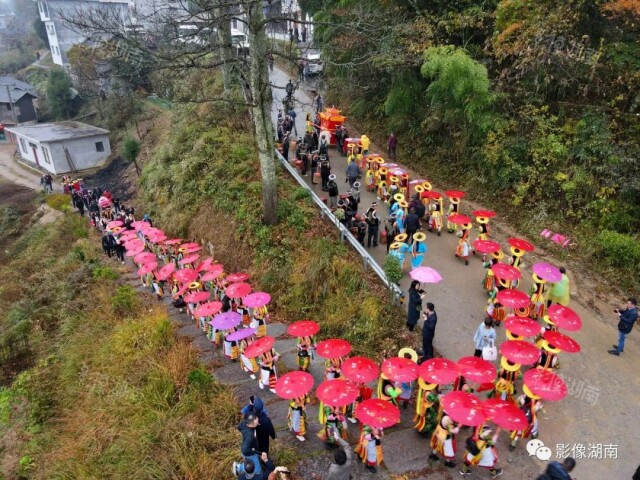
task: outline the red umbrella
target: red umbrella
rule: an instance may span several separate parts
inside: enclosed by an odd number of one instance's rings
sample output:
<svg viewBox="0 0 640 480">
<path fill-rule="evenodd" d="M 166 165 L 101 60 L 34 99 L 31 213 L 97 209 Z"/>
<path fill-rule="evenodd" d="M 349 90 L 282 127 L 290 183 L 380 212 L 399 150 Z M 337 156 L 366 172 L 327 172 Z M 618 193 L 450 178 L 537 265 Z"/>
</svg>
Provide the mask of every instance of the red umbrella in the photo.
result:
<svg viewBox="0 0 640 480">
<path fill-rule="evenodd" d="M 522 278 L 521 272 L 517 268 L 507 264 L 503 263 L 495 263 L 491 268 L 495 276 L 501 279 L 512 281 Z"/>
<path fill-rule="evenodd" d="M 384 375 L 391 381 L 406 382 L 410 382 L 414 380 L 418 377 L 418 365 L 412 359 L 397 357 L 391 357 L 383 361 L 381 369 Z"/>
<path fill-rule="evenodd" d="M 241 298 L 246 296 L 251 293 L 252 287 L 247 283 L 234 283 L 228 286 L 227 286 L 225 290 L 225 294 L 230 298 Z"/>
<path fill-rule="evenodd" d="M 457 363 L 458 370 L 462 376 L 463 376 L 470 382 L 481 384 L 486 382 L 493 381 L 496 377 L 497 371 L 495 366 L 490 362 L 478 357 L 468 356 L 460 359 Z"/>
<path fill-rule="evenodd" d="M 182 244 L 181 244 L 179 248 L 183 250 L 186 250 L 194 248 L 201 248 L 200 244 L 199 244 L 195 242 L 190 242 Z"/>
<path fill-rule="evenodd" d="M 133 239 L 138 239 L 137 233 L 136 232 L 131 230 L 128 230 L 118 234 L 118 238 L 122 241 L 126 242 Z"/>
<path fill-rule="evenodd" d="M 523 365 L 532 365 L 537 361 L 540 356 L 540 350 L 533 344 L 525 341 L 517 340 L 509 340 L 501 344 L 499 352 L 511 362 Z"/>
<path fill-rule="evenodd" d="M 549 307 L 547 311 L 547 315 L 552 322 L 559 328 L 570 331 L 576 331 L 580 330 L 582 326 L 582 322 L 578 314 L 570 308 L 565 306 L 554 304 Z"/>
<path fill-rule="evenodd" d="M 581 348 L 579 344 L 575 340 L 568 336 L 556 331 L 548 330 L 544 332 L 543 337 L 549 344 L 565 352 L 571 353 L 575 353 L 580 352 Z"/>
<path fill-rule="evenodd" d="M 471 213 L 476 217 L 492 218 L 496 216 L 496 212 L 489 210 L 476 210 Z"/>
<path fill-rule="evenodd" d="M 500 243 L 488 240 L 475 240 L 473 243 L 473 248 L 477 251 L 484 254 L 491 254 L 496 252 L 501 249 Z"/>
<path fill-rule="evenodd" d="M 430 191 L 426 191 L 421 193 L 421 197 L 425 198 L 429 198 L 434 200 L 438 200 L 442 198 L 442 196 L 439 192 L 431 190 Z"/>
<path fill-rule="evenodd" d="M 450 360 L 443 358 L 433 358 L 428 360 L 427 360 L 420 365 L 418 371 L 419 376 L 428 383 L 435 383 L 441 385 L 451 383 L 460 375 L 456 363 Z"/>
<path fill-rule="evenodd" d="M 139 268 L 137 272 L 138 275 L 145 275 L 152 272 L 153 271 L 157 268 L 157 262 L 148 262 L 150 263 L 146 263 Z"/>
<path fill-rule="evenodd" d="M 400 419 L 400 412 L 398 407 L 387 401 L 379 399 L 367 399 L 357 405 L 355 413 L 355 417 L 364 425 L 379 428 L 386 428 L 397 424 Z"/>
<path fill-rule="evenodd" d="M 523 308 L 528 306 L 530 302 L 529 296 L 522 292 L 518 290 L 514 289 L 505 289 L 498 292 L 496 298 L 499 303 L 508 308 Z"/>
<path fill-rule="evenodd" d="M 505 323 L 505 329 L 516 335 L 524 337 L 534 337 L 540 332 L 541 328 L 539 324 L 533 319 L 526 317 L 521 317 L 514 315 L 506 316 Z"/>
<path fill-rule="evenodd" d="M 184 296 L 184 301 L 188 303 L 196 303 L 203 302 L 209 299 L 210 295 L 210 292 L 206 291 L 201 291 L 197 292 L 193 292 L 188 294 Z"/>
<path fill-rule="evenodd" d="M 272 297 L 268 293 L 264 292 L 254 292 L 244 297 L 242 303 L 246 306 L 252 308 L 259 308 L 264 306 L 270 303 Z"/>
<path fill-rule="evenodd" d="M 213 264 L 214 261 L 213 257 L 208 257 L 204 259 L 194 268 L 198 272 L 204 271 L 207 271 L 208 267 Z"/>
<path fill-rule="evenodd" d="M 166 280 L 175 272 L 176 268 L 174 263 L 168 263 L 159 269 L 156 275 L 157 280 Z"/>
<path fill-rule="evenodd" d="M 141 264 L 157 261 L 156 255 L 154 253 L 150 252 L 143 252 L 134 256 L 134 261 L 135 263 L 140 265 Z"/>
<path fill-rule="evenodd" d="M 522 431 L 527 427 L 528 423 L 526 415 L 514 403 L 498 398 L 490 398 L 484 402 L 484 409 L 488 419 L 494 422 L 499 427 L 511 431 Z"/>
<path fill-rule="evenodd" d="M 152 236 L 165 235 L 163 231 L 157 228 L 149 227 L 144 227 L 140 230 L 147 236 Z"/>
<path fill-rule="evenodd" d="M 568 392 L 568 388 L 562 378 L 550 371 L 538 367 L 527 371 L 524 375 L 523 380 L 524 384 L 530 389 L 533 394 L 538 396 L 545 400 L 554 401 L 560 400 L 566 396 Z"/>
<path fill-rule="evenodd" d="M 175 272 L 174 276 L 178 281 L 182 283 L 187 284 L 194 282 L 198 278 L 198 274 L 195 270 L 191 269 L 183 268 L 185 269 L 180 269 Z"/>
<path fill-rule="evenodd" d="M 449 191 L 445 191 L 445 195 L 450 198 L 460 198 L 460 199 L 465 197 L 465 192 L 454 190 L 447 190 Z"/>
<path fill-rule="evenodd" d="M 529 242 L 523 239 L 515 238 L 511 238 L 507 241 L 511 246 L 519 250 L 523 250 L 524 251 L 529 252 L 533 251 L 535 247 Z"/>
<path fill-rule="evenodd" d="M 143 228 L 148 228 L 152 225 L 149 224 L 149 222 L 143 221 L 135 221 L 131 223 L 131 225 L 134 229 L 139 230 Z"/>
<path fill-rule="evenodd" d="M 124 244 L 125 249 L 129 250 L 130 249 L 136 248 L 140 246 L 145 246 L 145 242 L 142 240 L 136 237 L 136 238 L 126 241 Z"/>
<path fill-rule="evenodd" d="M 129 249 L 127 249 L 126 256 L 130 257 L 134 257 L 136 255 L 145 251 L 145 246 L 143 245 L 138 245 L 140 246 L 135 246 Z"/>
<path fill-rule="evenodd" d="M 111 229 L 117 227 L 121 227 L 123 226 L 123 222 L 119 220 L 114 220 L 116 221 L 111 221 L 108 223 L 107 224 L 106 228 L 109 229 Z"/>
<path fill-rule="evenodd" d="M 191 254 L 193 255 L 188 255 L 184 257 L 179 261 L 179 265 L 183 265 L 190 264 L 195 262 L 201 257 L 197 254 Z"/>
<path fill-rule="evenodd" d="M 360 393 L 358 387 L 347 381 L 338 378 L 338 379 L 325 381 L 318 386 L 316 390 L 316 397 L 326 405 L 334 407 L 340 407 L 350 404 L 356 400 Z"/>
<path fill-rule="evenodd" d="M 174 245 L 179 244 L 183 241 L 182 240 L 178 238 L 173 238 L 175 239 L 171 239 L 163 241 L 164 244 L 167 245 Z"/>
<path fill-rule="evenodd" d="M 471 223 L 471 219 L 468 217 L 464 215 L 460 214 L 452 214 L 447 217 L 448 221 L 455 224 L 462 225 L 463 225 Z"/>
<path fill-rule="evenodd" d="M 222 307 L 222 302 L 216 301 L 204 303 L 197 307 L 194 314 L 198 317 L 208 317 L 216 314 L 220 311 Z"/>
<path fill-rule="evenodd" d="M 166 235 L 162 234 L 155 234 L 157 235 L 152 235 L 148 237 L 150 242 L 157 244 L 161 243 L 167 238 Z"/>
<path fill-rule="evenodd" d="M 349 354 L 351 350 L 351 346 L 349 342 L 345 340 L 341 339 L 331 339 L 320 342 L 317 346 L 316 353 L 321 357 L 330 359 L 343 357 Z"/>
<path fill-rule="evenodd" d="M 292 399 L 300 397 L 307 394 L 312 389 L 314 382 L 313 374 L 301 371 L 292 371 L 281 376 L 276 382 L 275 387 L 276 395 L 284 399 Z"/>
<path fill-rule="evenodd" d="M 356 356 L 344 360 L 341 366 L 341 374 L 348 380 L 358 383 L 367 383 L 377 378 L 379 374 L 379 369 L 377 364 L 372 360 L 365 357 L 360 357 Z"/>
<path fill-rule="evenodd" d="M 462 391 L 453 391 L 448 393 L 442 398 L 441 403 L 446 414 L 455 421 L 463 425 L 470 426 L 478 426 L 485 422 L 487 417 L 482 401 L 477 397 L 470 393 Z"/>
<path fill-rule="evenodd" d="M 229 275 L 225 279 L 230 283 L 240 282 L 244 282 L 250 278 L 250 275 L 246 273 L 241 272 L 237 272 Z"/>
<path fill-rule="evenodd" d="M 297 337 L 311 336 L 316 334 L 320 330 L 320 326 L 317 322 L 310 320 L 300 320 L 288 326 L 287 333 L 292 336 Z"/>
<path fill-rule="evenodd" d="M 212 281 L 220 277 L 224 272 L 224 267 L 221 265 L 216 265 L 215 268 L 213 267 L 209 270 L 201 277 L 202 281 Z"/>
<path fill-rule="evenodd" d="M 244 349 L 244 356 L 248 358 L 254 358 L 270 350 L 273 346 L 275 342 L 274 337 L 269 336 L 265 336 L 260 338 Z"/>
</svg>

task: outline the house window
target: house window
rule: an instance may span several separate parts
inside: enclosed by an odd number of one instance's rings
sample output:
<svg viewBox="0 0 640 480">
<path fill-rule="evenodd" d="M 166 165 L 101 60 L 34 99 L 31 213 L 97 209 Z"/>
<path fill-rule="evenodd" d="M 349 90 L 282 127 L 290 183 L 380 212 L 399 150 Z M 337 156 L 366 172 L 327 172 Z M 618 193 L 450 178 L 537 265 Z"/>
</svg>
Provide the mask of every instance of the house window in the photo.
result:
<svg viewBox="0 0 640 480">
<path fill-rule="evenodd" d="M 103 142 L 96 142 L 95 145 L 96 151 L 99 152 L 104 152 L 104 146 Z"/>
<path fill-rule="evenodd" d="M 38 4 L 40 12 L 43 12 L 43 6 L 41 2 L 38 2 Z"/>
<path fill-rule="evenodd" d="M 26 144 L 23 138 L 20 138 L 20 143 L 22 151 L 22 152 L 26 154 L 27 153 L 27 149 Z"/>
<path fill-rule="evenodd" d="M 7 103 L 6 106 L 7 104 L 7 110 L 10 111 L 12 110 L 12 106 L 11 103 Z"/>
<path fill-rule="evenodd" d="M 44 158 L 45 163 L 51 164 L 51 160 L 49 151 L 46 147 L 42 147 Z"/>
<path fill-rule="evenodd" d="M 43 5 L 45 17 L 49 18 L 49 13 L 48 6 L 46 2 L 43 2 Z"/>
</svg>

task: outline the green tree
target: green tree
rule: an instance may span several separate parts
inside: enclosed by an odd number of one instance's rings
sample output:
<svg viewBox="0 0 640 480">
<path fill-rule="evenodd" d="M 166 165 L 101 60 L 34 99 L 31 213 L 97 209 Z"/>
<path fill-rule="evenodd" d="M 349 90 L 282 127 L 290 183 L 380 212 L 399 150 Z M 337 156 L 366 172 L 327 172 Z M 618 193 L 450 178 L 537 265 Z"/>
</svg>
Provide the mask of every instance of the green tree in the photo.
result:
<svg viewBox="0 0 640 480">
<path fill-rule="evenodd" d="M 140 142 L 135 139 L 131 137 L 127 137 L 123 142 L 122 153 L 123 158 L 128 162 L 134 164 L 137 174 L 140 175 L 140 170 L 139 166 L 137 162 L 137 158 L 140 152 Z"/>
<path fill-rule="evenodd" d="M 427 94 L 432 106 L 439 111 L 442 121 L 452 129 L 458 125 L 462 124 L 468 139 L 476 139 L 486 133 L 494 120 L 491 108 L 494 102 L 494 97 L 490 89 L 490 82 L 486 67 L 474 60 L 462 49 L 451 46 L 429 47 L 425 52 L 421 72 L 424 77 L 432 80 L 427 89 Z"/>
<path fill-rule="evenodd" d="M 52 69 L 49 74 L 46 91 L 46 100 L 47 108 L 51 116 L 57 120 L 71 118 L 75 112 L 75 107 L 70 90 L 72 86 L 71 80 L 67 74 L 60 69 Z"/>
</svg>

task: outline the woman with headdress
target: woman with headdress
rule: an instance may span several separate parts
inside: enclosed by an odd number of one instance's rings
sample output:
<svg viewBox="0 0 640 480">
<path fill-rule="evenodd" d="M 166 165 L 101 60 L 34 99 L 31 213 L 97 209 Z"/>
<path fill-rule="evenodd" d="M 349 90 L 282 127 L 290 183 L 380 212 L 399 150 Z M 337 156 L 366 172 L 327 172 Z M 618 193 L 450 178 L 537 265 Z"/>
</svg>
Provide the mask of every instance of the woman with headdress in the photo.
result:
<svg viewBox="0 0 640 480">
<path fill-rule="evenodd" d="M 380 428 L 364 426 L 361 433 L 355 452 L 365 464 L 368 470 L 374 474 L 377 470 L 377 466 L 381 464 L 384 458 L 381 443 L 381 439 L 383 436 L 383 430 Z"/>
<path fill-rule="evenodd" d="M 422 378 L 418 378 L 418 391 L 416 399 L 416 413 L 414 417 L 414 427 L 419 433 L 427 435 L 433 432 L 438 422 L 439 402 L 439 392 L 438 385 L 425 382 Z"/>
<path fill-rule="evenodd" d="M 289 428 L 294 434 L 299 441 L 306 441 L 305 437 L 307 429 L 306 411 L 306 406 L 310 401 L 309 396 L 305 394 L 305 395 L 293 399 L 289 402 L 288 425 Z"/>
<path fill-rule="evenodd" d="M 418 232 L 413 235 L 413 242 L 411 252 L 411 265 L 412 269 L 418 268 L 422 265 L 425 255 L 428 249 L 426 243 L 426 235 L 422 232 Z"/>
<path fill-rule="evenodd" d="M 432 450 L 429 459 L 435 461 L 439 460 L 439 455 L 445 459 L 445 466 L 450 467 L 455 467 L 455 457 L 457 444 L 456 440 L 456 436 L 459 432 L 459 428 L 456 423 L 448 415 L 441 415 L 431 439 L 430 446 Z"/>
</svg>

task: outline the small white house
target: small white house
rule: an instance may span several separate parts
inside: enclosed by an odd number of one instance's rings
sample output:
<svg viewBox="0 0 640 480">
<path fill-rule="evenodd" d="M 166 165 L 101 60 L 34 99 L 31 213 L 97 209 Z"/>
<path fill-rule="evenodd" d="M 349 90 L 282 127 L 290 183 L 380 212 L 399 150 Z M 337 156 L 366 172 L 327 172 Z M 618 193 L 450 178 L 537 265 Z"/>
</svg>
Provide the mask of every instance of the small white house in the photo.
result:
<svg viewBox="0 0 640 480">
<path fill-rule="evenodd" d="M 73 121 L 62 121 L 64 122 L 46 123 L 5 128 L 15 137 L 18 149 L 23 160 L 48 171 L 53 174 L 60 174 L 92 168 L 103 165 L 111 152 L 107 130 L 79 122 Z"/>
</svg>

